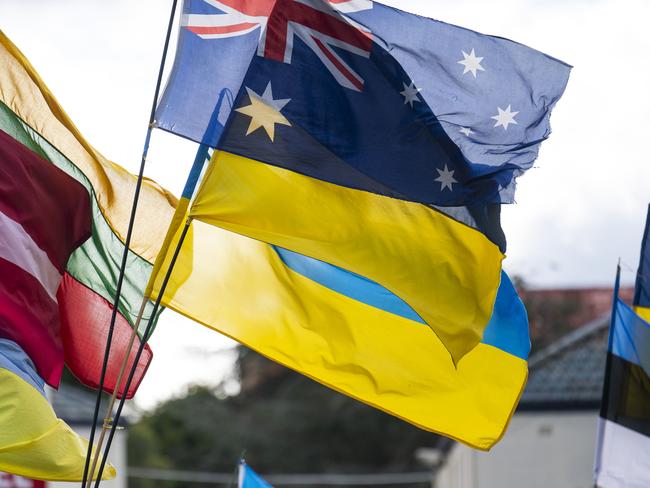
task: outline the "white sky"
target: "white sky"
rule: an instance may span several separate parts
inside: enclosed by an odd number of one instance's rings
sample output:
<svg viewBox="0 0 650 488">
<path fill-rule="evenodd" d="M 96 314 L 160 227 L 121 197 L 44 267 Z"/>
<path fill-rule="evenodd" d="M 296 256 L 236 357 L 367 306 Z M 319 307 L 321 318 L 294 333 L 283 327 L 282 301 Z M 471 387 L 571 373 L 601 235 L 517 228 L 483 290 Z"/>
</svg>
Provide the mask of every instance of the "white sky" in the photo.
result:
<svg viewBox="0 0 650 488">
<path fill-rule="evenodd" d="M 505 267 L 510 274 L 519 274 L 536 286 L 572 286 L 611 285 L 618 256 L 624 261 L 624 279 L 630 284 L 636 266 L 647 205 L 650 201 L 650 162 L 645 152 L 650 130 L 650 37 L 647 33 L 650 5 L 647 0 L 386 0 L 387 4 L 482 32 L 506 37 L 548 53 L 574 66 L 568 89 L 553 113 L 553 136 L 544 143 L 536 167 L 519 180 L 517 204 L 504 208 L 504 227 L 510 244 Z M 136 173 L 138 167 L 171 0 L 0 0 L 0 27 L 29 58 L 86 138 L 106 156 Z M 167 310 L 151 342 L 156 356 L 135 400 L 146 409 L 161 399 L 182 393 L 191 382 L 214 384 L 229 370 L 234 355 L 225 351 L 233 345 L 230 341 Z M 196 145 L 159 131 L 154 134 L 146 174 L 178 195 L 194 155 Z"/>
</svg>

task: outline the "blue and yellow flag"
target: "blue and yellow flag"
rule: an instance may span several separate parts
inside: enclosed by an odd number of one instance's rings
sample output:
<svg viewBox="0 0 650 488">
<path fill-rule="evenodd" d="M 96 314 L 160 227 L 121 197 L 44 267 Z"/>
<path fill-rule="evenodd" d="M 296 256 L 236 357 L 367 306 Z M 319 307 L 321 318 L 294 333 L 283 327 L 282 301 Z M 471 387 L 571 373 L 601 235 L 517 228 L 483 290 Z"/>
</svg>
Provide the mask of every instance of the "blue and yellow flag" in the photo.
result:
<svg viewBox="0 0 650 488">
<path fill-rule="evenodd" d="M 501 438 L 515 409 L 527 377 L 527 358 L 530 346 L 526 312 L 506 274 L 501 274 L 496 304 L 481 343 L 454 366 L 442 342 L 407 303 L 378 283 L 330 264 L 195 220 L 181 248 L 162 301 L 164 305 L 242 343 L 270 359 L 301 373 L 331 388 L 425 429 L 451 437 L 481 449 L 488 449 Z M 157 297 L 164 273 L 159 273 L 151 296 Z M 170 251 L 159 269 L 166 270 L 173 256 Z M 174 249 L 181 233 L 180 228 L 169 246 Z"/>
<path fill-rule="evenodd" d="M 636 283 L 634 301 L 634 308 L 637 314 L 650 323 L 650 205 L 649 207 L 646 225 L 641 247 L 641 253 Z"/>
<path fill-rule="evenodd" d="M 499 284 L 506 243 L 499 221 L 500 204 L 513 202 L 515 178 L 532 166 L 541 143 L 550 134 L 549 114 L 565 88 L 571 67 L 525 46 L 411 14 L 367 0 L 185 0 L 175 66 L 155 116 L 159 127 L 218 149 L 189 213 L 191 218 L 334 265 L 371 280 L 403 299 L 436 334 L 456 363 L 479 343 L 491 316 Z"/>
<path fill-rule="evenodd" d="M 0 471 L 6 472 L 34 479 L 56 481 L 82 481 L 88 444 L 86 440 L 77 435 L 66 423 L 57 418 L 45 395 L 45 382 L 38 374 L 32 361 L 16 342 L 0 338 Z M 102 479 L 113 479 L 116 474 L 115 468 L 110 463 Z"/>
</svg>

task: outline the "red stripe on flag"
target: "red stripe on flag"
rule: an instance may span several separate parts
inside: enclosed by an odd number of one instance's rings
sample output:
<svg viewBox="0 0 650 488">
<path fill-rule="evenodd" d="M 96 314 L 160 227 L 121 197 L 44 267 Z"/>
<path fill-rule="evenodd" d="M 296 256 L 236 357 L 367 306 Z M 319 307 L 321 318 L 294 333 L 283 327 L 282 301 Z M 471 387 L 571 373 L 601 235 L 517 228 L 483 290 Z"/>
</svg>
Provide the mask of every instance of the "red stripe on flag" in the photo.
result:
<svg viewBox="0 0 650 488">
<path fill-rule="evenodd" d="M 113 307 L 110 303 L 66 273 L 57 294 L 61 320 L 61 335 L 63 340 L 66 365 L 79 380 L 88 386 L 97 388 L 99 383 L 108 330 Z M 128 351 L 128 343 L 133 329 L 124 317 L 118 313 L 112 341 L 110 358 L 105 380 L 105 390 L 110 393 L 114 391 L 121 364 Z M 140 384 L 152 359 L 153 354 L 150 348 L 146 345 L 137 367 L 133 382 L 128 391 L 127 398 L 132 398 Z M 141 340 L 137 337 L 129 356 L 128 369 L 122 384 L 123 386 L 134 359 Z"/>
<path fill-rule="evenodd" d="M 288 23 L 295 23 L 306 27 L 316 32 L 353 46 L 365 52 L 371 52 L 373 42 L 370 34 L 349 23 L 341 17 L 322 12 L 310 6 L 290 0 L 276 0 L 276 4 L 268 20 L 265 49 L 265 57 L 283 62 L 288 40 Z"/>
<path fill-rule="evenodd" d="M 22 226 L 41 249 L 45 251 L 54 266 L 63 274 L 70 253 L 91 236 L 91 212 L 89 194 L 81 184 L 55 166 L 14 139 L 6 133 L 0 130 L 0 211 Z"/>
<path fill-rule="evenodd" d="M 46 485 L 44 481 L 33 480 L 18 476 L 6 473 L 0 473 L 0 488 L 46 488 Z"/>
<path fill-rule="evenodd" d="M 0 258 L 0 337 L 12 340 L 18 343 L 35 364 L 39 375 L 51 386 L 58 387 L 63 369 L 64 359 L 63 348 L 59 334 L 59 318 L 58 307 L 36 278 L 12 263 Z"/>
<path fill-rule="evenodd" d="M 315 41 L 319 48 L 323 53 L 335 66 L 359 91 L 363 90 L 364 84 L 348 70 L 344 64 L 335 56 L 334 56 L 330 50 L 322 41 L 315 37 L 311 37 Z"/>
<path fill-rule="evenodd" d="M 259 16 L 268 17 L 276 4 L 276 0 L 219 0 L 219 2 L 235 10 L 243 13 L 249 16 Z"/>
<path fill-rule="evenodd" d="M 259 26 L 259 23 L 241 23 L 228 26 L 188 26 L 187 29 L 194 33 L 198 35 L 205 35 L 226 34 L 230 33 L 243 31 Z"/>
</svg>

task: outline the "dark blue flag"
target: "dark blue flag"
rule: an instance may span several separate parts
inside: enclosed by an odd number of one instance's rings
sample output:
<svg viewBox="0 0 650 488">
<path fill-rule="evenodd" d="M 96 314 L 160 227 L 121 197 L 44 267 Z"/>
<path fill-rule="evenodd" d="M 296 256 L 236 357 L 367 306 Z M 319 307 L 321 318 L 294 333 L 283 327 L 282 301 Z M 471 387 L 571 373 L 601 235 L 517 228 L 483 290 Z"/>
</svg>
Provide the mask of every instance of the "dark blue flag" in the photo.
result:
<svg viewBox="0 0 650 488">
<path fill-rule="evenodd" d="M 332 183 L 428 205 L 477 207 L 514 201 L 515 178 L 532 166 L 542 141 L 550 135 L 549 114 L 566 87 L 570 66 L 521 44 L 421 17 L 366 0 L 185 0 L 176 63 L 157 111 L 157 126 L 193 140 Z M 249 109 L 256 101 L 273 109 L 281 118 L 264 124 L 253 118 Z"/>
<path fill-rule="evenodd" d="M 646 321 L 650 321 L 650 205 L 648 211 L 646 225 L 642 241 L 640 258 L 635 289 L 634 304 L 636 312 L 643 317 Z"/>
</svg>

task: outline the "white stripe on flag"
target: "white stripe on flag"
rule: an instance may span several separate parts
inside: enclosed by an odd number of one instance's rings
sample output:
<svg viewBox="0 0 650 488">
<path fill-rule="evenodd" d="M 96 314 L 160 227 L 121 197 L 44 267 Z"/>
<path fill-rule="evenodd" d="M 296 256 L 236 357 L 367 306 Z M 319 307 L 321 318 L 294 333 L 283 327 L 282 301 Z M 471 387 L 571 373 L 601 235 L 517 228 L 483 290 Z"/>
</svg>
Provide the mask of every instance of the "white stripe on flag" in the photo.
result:
<svg viewBox="0 0 650 488">
<path fill-rule="evenodd" d="M 0 212 L 0 257 L 14 264 L 37 279 L 52 299 L 56 302 L 56 293 L 62 277 L 45 252 L 35 243 L 31 237 L 21 225 Z"/>
<path fill-rule="evenodd" d="M 335 0 L 330 2 L 336 9 L 342 12 L 347 13 L 351 13 L 371 9 L 373 8 L 373 2 L 370 0 Z"/>
<path fill-rule="evenodd" d="M 595 470 L 595 483 L 600 488 L 650 488 L 650 438 L 606 419 L 599 418 L 599 437 L 600 443 Z"/>
</svg>

